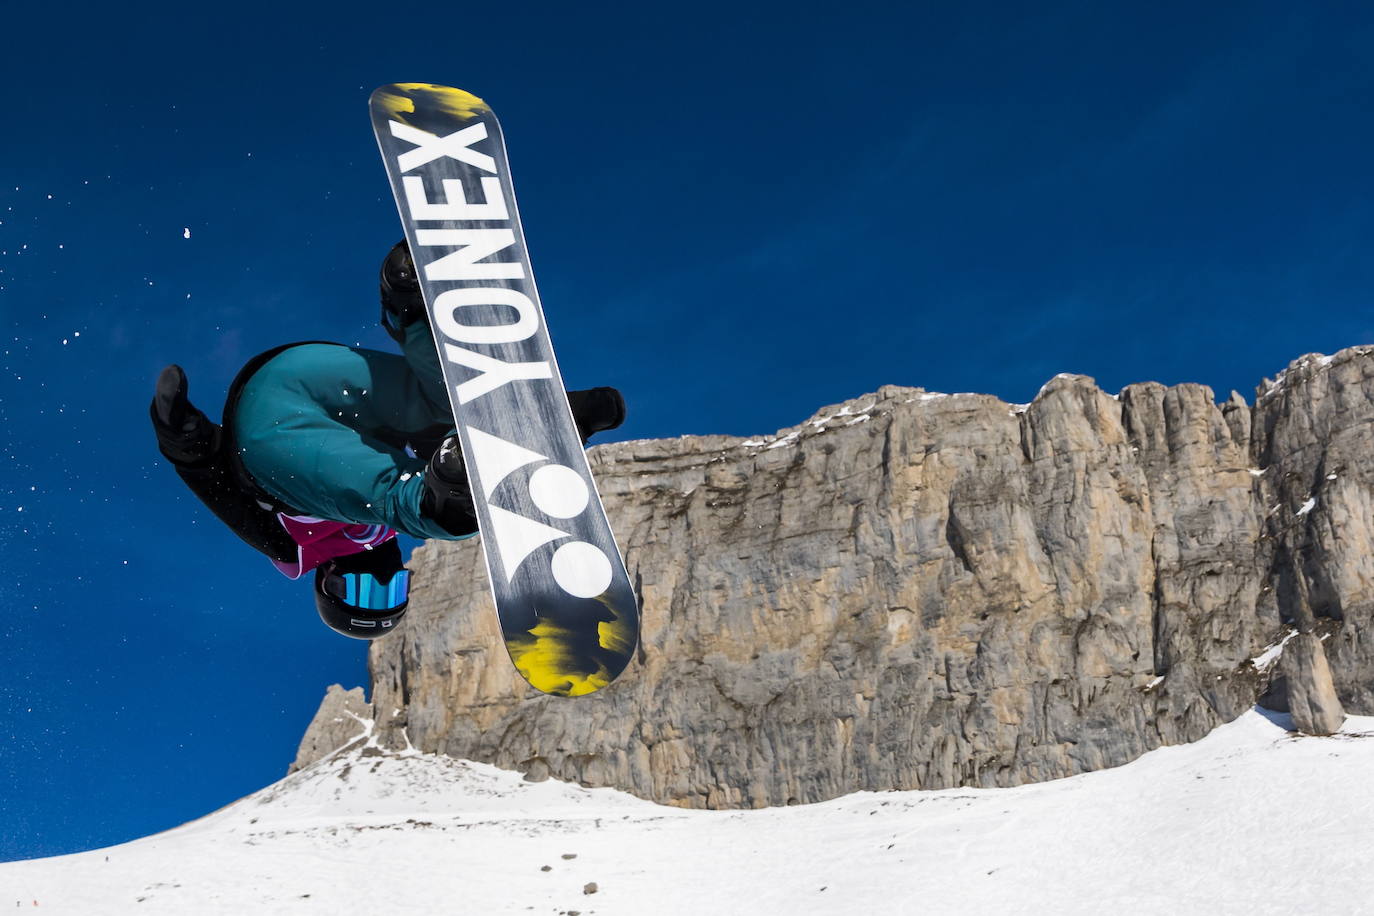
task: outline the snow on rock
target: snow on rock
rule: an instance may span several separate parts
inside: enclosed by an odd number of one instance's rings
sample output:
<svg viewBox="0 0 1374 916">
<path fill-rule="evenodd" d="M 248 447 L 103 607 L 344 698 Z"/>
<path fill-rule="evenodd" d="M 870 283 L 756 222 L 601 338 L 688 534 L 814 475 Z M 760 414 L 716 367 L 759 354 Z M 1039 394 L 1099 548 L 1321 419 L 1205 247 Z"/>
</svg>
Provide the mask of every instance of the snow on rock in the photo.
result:
<svg viewBox="0 0 1374 916">
<path fill-rule="evenodd" d="M 1374 718 L 1352 718 L 1334 738 L 1298 738 L 1286 716 L 1254 709 L 1195 744 L 1158 749 L 1123 767 L 1018 788 L 862 793 L 815 805 L 744 811 L 692 811 L 659 806 L 607 789 L 590 790 L 552 780 L 536 783 L 480 763 L 365 746 L 332 756 L 224 809 L 175 830 L 107 849 L 63 857 L 0 865 L 0 904 L 51 914 L 286 913 L 372 914 L 397 912 L 671 914 L 758 912 L 803 914 L 1004 913 L 1354 914 L 1366 908 L 1374 843 Z"/>
<path fill-rule="evenodd" d="M 1282 640 L 1268 647 L 1259 655 L 1250 660 L 1255 669 L 1261 673 L 1266 672 L 1276 662 L 1281 658 L 1284 648 L 1291 639 L 1298 635 L 1298 630 L 1291 627 Z"/>
<path fill-rule="evenodd" d="M 1278 373 L 1273 379 L 1264 378 L 1258 389 L 1258 396 L 1261 400 L 1269 398 L 1285 390 L 1294 379 L 1308 378 L 1316 375 L 1319 371 L 1329 369 L 1338 359 L 1343 361 L 1347 359 L 1367 356 L 1374 351 L 1374 347 L 1365 345 L 1348 348 L 1334 355 L 1315 353 L 1306 354 L 1291 362 L 1288 367 Z"/>
<path fill-rule="evenodd" d="M 1091 377 L 1074 373 L 1064 372 L 1056 375 L 1049 381 L 1045 383 L 1037 393 L 1036 400 L 1042 397 L 1058 382 L 1063 381 L 1074 382 L 1078 380 L 1082 380 L 1090 384 L 1095 384 Z"/>
</svg>

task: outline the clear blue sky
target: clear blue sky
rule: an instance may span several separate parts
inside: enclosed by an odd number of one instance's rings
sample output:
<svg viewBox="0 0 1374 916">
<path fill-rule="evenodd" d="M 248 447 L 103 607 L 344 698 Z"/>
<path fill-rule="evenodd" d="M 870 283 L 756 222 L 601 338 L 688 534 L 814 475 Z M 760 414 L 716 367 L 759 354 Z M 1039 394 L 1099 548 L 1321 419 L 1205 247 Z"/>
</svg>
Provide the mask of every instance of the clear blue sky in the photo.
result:
<svg viewBox="0 0 1374 916">
<path fill-rule="evenodd" d="M 6 10 L 0 47 L 4 119 L 0 177 L 0 860 L 54 854 L 119 842 L 185 822 L 281 777 L 328 683 L 366 684 L 365 649 L 320 625 L 305 586 L 289 582 L 218 526 L 159 461 L 146 418 L 153 378 L 167 361 L 187 367 L 193 398 L 216 416 L 227 383 L 245 359 L 282 341 L 322 338 L 389 348 L 376 323 L 376 266 L 400 229 L 367 119 L 367 93 L 387 81 L 455 84 L 487 98 L 501 117 L 550 329 L 570 388 L 612 383 L 626 393 L 630 419 L 612 438 L 768 433 L 888 382 L 1026 401 L 1056 372 L 1088 373 L 1110 392 L 1134 381 L 1197 382 L 1245 394 L 1300 354 L 1374 342 L 1373 12 L 1350 3 L 857 3 L 827 4 L 305 4 L 22 4 Z"/>
</svg>

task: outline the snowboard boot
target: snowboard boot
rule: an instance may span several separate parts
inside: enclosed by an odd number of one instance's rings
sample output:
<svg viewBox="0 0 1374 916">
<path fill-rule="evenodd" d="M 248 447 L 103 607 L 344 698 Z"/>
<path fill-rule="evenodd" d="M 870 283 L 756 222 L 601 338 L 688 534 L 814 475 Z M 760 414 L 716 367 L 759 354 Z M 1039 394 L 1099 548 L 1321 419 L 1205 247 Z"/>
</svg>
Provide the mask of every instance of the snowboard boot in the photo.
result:
<svg viewBox="0 0 1374 916">
<path fill-rule="evenodd" d="M 476 533 L 478 526 L 458 436 L 449 436 L 431 457 L 424 478 L 426 492 L 422 498 L 421 512 L 451 534 L 461 536 Z"/>
<path fill-rule="evenodd" d="M 404 343 L 404 329 L 415 321 L 427 319 L 427 313 L 416 271 L 407 243 L 404 239 L 394 245 L 383 261 L 380 274 L 381 324 L 388 334 L 399 343 Z"/>
<path fill-rule="evenodd" d="M 155 395 L 150 405 L 150 414 L 161 453 L 176 465 L 195 466 L 204 463 L 219 450 L 222 438 L 222 430 L 190 402 L 187 396 L 188 383 L 184 372 L 179 365 L 172 364 L 162 370 L 156 382 Z"/>
<path fill-rule="evenodd" d="M 626 408 L 624 400 L 619 391 L 612 387 L 598 387 L 593 389 L 573 391 L 566 393 L 584 447 L 594 433 L 616 428 L 622 424 L 626 416 Z"/>
</svg>

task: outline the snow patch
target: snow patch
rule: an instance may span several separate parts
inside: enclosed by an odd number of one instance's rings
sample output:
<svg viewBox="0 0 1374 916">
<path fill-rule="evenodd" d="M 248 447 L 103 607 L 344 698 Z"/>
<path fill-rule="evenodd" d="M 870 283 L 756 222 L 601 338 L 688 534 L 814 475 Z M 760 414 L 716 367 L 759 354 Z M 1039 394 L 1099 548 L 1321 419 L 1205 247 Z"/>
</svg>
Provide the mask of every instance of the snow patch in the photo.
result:
<svg viewBox="0 0 1374 916">
<path fill-rule="evenodd" d="M 1291 628 L 1281 641 L 1269 646 L 1259 655 L 1250 660 L 1255 669 L 1261 673 L 1265 673 L 1281 656 L 1284 648 L 1289 640 L 1299 634 L 1296 628 Z"/>
</svg>

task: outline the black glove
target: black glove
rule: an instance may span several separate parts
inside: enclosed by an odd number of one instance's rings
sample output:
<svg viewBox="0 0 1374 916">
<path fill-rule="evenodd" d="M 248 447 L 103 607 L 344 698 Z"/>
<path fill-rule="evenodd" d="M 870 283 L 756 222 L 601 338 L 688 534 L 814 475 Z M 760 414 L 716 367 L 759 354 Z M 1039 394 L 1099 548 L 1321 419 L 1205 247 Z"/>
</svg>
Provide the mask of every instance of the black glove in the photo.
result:
<svg viewBox="0 0 1374 916">
<path fill-rule="evenodd" d="M 591 389 L 566 392 L 575 421 L 584 446 L 593 433 L 616 428 L 622 424 L 626 416 L 626 406 L 621 393 L 613 387 L 599 387 Z"/>
<path fill-rule="evenodd" d="M 157 379 L 154 397 L 150 405 L 150 414 L 161 452 L 173 463 L 184 466 L 195 466 L 203 463 L 219 450 L 222 438 L 220 428 L 190 402 L 187 395 L 188 383 L 181 366 L 173 364 L 164 368 Z"/>
<path fill-rule="evenodd" d="M 391 249 L 382 264 L 380 274 L 381 324 L 391 337 L 399 343 L 404 343 L 404 329 L 418 320 L 427 320 L 427 313 L 416 271 L 407 243 L 404 238 Z"/>
</svg>

